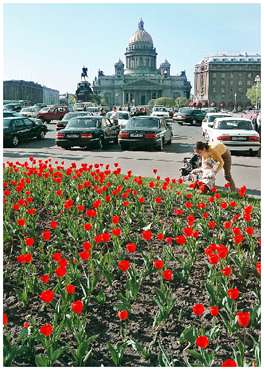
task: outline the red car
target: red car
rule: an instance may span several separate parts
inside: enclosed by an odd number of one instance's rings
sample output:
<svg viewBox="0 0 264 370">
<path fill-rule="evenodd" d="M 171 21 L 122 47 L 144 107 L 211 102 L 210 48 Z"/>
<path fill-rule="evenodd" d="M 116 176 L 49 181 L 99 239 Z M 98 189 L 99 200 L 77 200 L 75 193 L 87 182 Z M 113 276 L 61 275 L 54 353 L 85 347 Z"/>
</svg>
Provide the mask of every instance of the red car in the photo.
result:
<svg viewBox="0 0 264 370">
<path fill-rule="evenodd" d="M 48 107 L 45 107 L 40 110 L 37 115 L 37 118 L 41 119 L 43 122 L 47 122 L 48 123 L 53 120 L 61 120 L 68 111 L 68 108 L 64 106 L 52 106 Z"/>
</svg>

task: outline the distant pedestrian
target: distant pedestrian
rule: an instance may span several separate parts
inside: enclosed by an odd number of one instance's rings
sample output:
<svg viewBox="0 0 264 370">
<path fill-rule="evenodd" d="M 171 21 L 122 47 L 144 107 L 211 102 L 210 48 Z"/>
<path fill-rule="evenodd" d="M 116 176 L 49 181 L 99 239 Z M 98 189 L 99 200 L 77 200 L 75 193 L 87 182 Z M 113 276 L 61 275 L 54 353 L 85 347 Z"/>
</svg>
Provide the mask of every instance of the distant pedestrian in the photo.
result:
<svg viewBox="0 0 264 370">
<path fill-rule="evenodd" d="M 218 166 L 216 169 L 216 175 L 223 167 L 224 171 L 225 179 L 230 183 L 231 191 L 235 192 L 236 191 L 235 184 L 232 177 L 231 172 L 231 165 L 232 163 L 230 150 L 222 143 L 218 142 L 214 144 L 210 144 L 202 142 L 200 142 L 200 141 L 196 143 L 196 151 L 198 155 L 202 158 L 202 161 L 211 158 L 217 162 L 218 162 Z"/>
</svg>

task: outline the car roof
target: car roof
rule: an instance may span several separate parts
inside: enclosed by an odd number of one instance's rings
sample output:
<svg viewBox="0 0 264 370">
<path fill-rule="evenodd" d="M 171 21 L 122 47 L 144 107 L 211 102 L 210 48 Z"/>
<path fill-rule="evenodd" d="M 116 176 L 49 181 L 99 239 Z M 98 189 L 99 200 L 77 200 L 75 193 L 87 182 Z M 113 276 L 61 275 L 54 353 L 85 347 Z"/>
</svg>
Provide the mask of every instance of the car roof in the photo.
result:
<svg viewBox="0 0 264 370">
<path fill-rule="evenodd" d="M 149 118 L 147 119 L 158 119 L 160 118 L 156 116 L 152 116 L 148 115 L 150 116 L 143 115 L 141 116 L 139 116 L 131 117 L 131 119 L 143 118 L 145 119 Z"/>
<path fill-rule="evenodd" d="M 222 112 L 224 113 L 218 112 L 213 113 L 215 112 L 211 112 L 207 113 L 207 116 L 213 115 L 211 116 L 229 115 L 231 117 L 233 116 L 229 113 L 226 113 Z"/>
<path fill-rule="evenodd" d="M 237 120 L 252 122 L 250 121 L 252 120 L 241 117 L 226 117 L 222 118 L 217 118 L 216 121 L 239 121 Z"/>
<path fill-rule="evenodd" d="M 4 117 L 4 120 L 8 119 L 9 120 L 21 119 L 25 119 L 26 117 L 21 116 L 17 116 L 15 117 Z"/>
</svg>

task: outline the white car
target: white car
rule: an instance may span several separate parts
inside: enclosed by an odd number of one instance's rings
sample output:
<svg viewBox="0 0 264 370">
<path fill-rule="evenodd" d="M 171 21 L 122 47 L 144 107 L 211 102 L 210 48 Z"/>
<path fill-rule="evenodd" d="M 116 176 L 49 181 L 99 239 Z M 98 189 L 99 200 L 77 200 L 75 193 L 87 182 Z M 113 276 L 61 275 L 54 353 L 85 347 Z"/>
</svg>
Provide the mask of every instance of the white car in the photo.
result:
<svg viewBox="0 0 264 370">
<path fill-rule="evenodd" d="M 206 137 L 208 126 L 208 125 L 212 127 L 213 125 L 214 120 L 217 118 L 231 117 L 232 115 L 225 113 L 213 113 L 209 112 L 211 113 L 207 113 L 203 121 L 202 122 L 202 133 L 204 137 Z"/>
<path fill-rule="evenodd" d="M 160 117 L 169 118 L 169 114 L 168 110 L 164 107 L 162 107 L 156 106 L 155 108 L 154 106 L 151 114 L 152 117 Z"/>
<path fill-rule="evenodd" d="M 253 125 L 251 120 L 241 118 L 237 117 L 231 117 L 229 118 L 217 118 L 214 122 L 212 127 L 208 127 L 206 137 L 209 143 L 222 142 L 233 152 L 248 152 L 253 155 L 259 155 L 261 146 L 260 141 L 260 137 L 258 133 L 254 130 Z"/>
<path fill-rule="evenodd" d="M 120 127 L 120 129 L 126 128 L 125 127 L 130 117 L 129 112 L 127 111 L 118 111 L 118 123 Z"/>
<path fill-rule="evenodd" d="M 38 112 L 40 111 L 40 107 L 34 106 L 30 107 L 26 107 L 21 109 L 20 114 L 26 117 L 30 117 L 32 118 L 36 117 Z"/>
</svg>

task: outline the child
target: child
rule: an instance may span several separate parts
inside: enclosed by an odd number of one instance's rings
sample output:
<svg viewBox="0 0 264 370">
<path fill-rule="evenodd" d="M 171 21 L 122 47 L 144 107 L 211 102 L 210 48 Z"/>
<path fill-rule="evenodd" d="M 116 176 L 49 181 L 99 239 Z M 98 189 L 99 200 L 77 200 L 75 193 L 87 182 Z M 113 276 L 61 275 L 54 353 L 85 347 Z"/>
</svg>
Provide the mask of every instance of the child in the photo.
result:
<svg viewBox="0 0 264 370">
<path fill-rule="evenodd" d="M 189 176 L 187 176 L 183 179 L 186 181 L 196 181 L 199 188 L 201 192 L 207 192 L 211 190 L 215 185 L 216 172 L 215 167 L 218 163 L 216 162 L 210 158 L 207 158 L 202 160 L 202 166 L 196 169 L 192 170 L 192 171 Z"/>
</svg>

